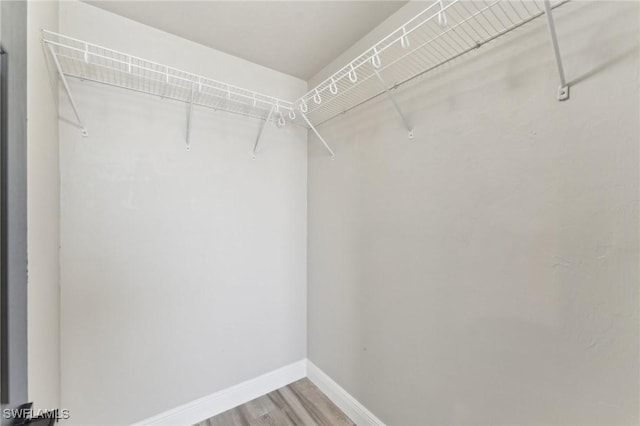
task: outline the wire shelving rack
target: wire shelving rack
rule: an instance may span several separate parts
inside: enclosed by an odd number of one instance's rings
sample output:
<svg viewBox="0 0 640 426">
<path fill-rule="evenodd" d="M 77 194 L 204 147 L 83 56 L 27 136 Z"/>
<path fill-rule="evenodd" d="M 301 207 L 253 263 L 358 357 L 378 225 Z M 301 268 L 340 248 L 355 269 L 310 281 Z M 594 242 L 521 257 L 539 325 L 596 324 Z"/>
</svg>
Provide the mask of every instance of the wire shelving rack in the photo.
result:
<svg viewBox="0 0 640 426">
<path fill-rule="evenodd" d="M 110 85 L 187 103 L 190 111 L 193 105 L 234 113 L 267 121 L 273 121 L 280 126 L 285 125 L 287 119 L 301 125 L 300 117 L 296 117 L 292 102 L 239 87 L 101 46 L 54 32 L 43 30 L 43 42 L 51 56 L 61 77 L 80 127 L 84 136 L 88 135 L 70 91 L 65 76 Z M 190 113 L 187 134 L 187 144 L 189 144 Z"/>
<path fill-rule="evenodd" d="M 319 125 L 373 98 L 388 93 L 392 90 L 485 44 L 543 15 L 547 6 L 551 9 L 564 4 L 567 0 L 550 3 L 542 0 L 437 0 L 425 9 L 313 88 L 294 103 L 295 107 L 307 112 L 309 118 L 314 125 Z M 559 96 L 565 99 L 568 95 L 566 84 L 563 80 L 560 85 L 565 89 Z M 401 114 L 405 125 L 410 129 L 405 117 Z M 401 112 L 394 101 L 394 106 Z"/>
<path fill-rule="evenodd" d="M 188 106 L 186 137 L 188 150 L 190 145 L 191 109 L 196 105 L 256 118 L 264 121 L 254 145 L 254 155 L 267 124 L 272 121 L 280 127 L 289 122 L 307 127 L 314 132 L 334 159 L 334 153 L 315 127 L 382 94 L 389 98 L 408 132 L 409 138 L 413 138 L 413 128 L 393 96 L 394 89 L 462 56 L 503 35 L 545 14 L 559 77 L 558 101 L 569 99 L 569 88 L 566 82 L 552 14 L 552 10 L 570 0 L 505 0 L 435 0 L 426 8 L 295 101 L 288 101 L 218 81 L 67 36 L 43 30 L 43 40 L 56 66 L 83 135 L 88 135 L 65 77 L 78 78 L 185 102 Z"/>
</svg>

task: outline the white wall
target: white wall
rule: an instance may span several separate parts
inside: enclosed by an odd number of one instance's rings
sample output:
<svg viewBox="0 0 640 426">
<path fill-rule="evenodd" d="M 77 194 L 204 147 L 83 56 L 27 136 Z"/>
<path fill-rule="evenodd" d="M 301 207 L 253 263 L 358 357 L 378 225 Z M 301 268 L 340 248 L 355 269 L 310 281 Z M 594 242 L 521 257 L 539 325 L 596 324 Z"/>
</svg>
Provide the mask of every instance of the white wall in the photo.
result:
<svg viewBox="0 0 640 426">
<path fill-rule="evenodd" d="M 257 120 L 196 107 L 193 114 L 191 152 L 185 151 L 186 105 L 91 83 L 70 82 L 90 135 L 84 140 L 76 127 L 60 122 L 61 216 L 61 260 L 62 406 L 69 409 L 73 424 L 124 424 L 140 420 L 306 357 L 306 129 L 295 127 L 267 128 L 259 157 L 253 162 L 250 153 L 261 123 Z M 292 98 L 306 90 L 305 82 L 204 47 L 78 2 L 60 3 L 60 32 L 282 98 Z M 72 118 L 68 102 L 61 96 L 61 117 Z"/>
<path fill-rule="evenodd" d="M 27 225 L 28 235 L 28 399 L 35 402 L 36 408 L 49 409 L 59 408 L 60 385 L 59 330 L 59 181 L 57 89 L 55 73 L 48 62 L 41 43 L 41 29 L 57 30 L 58 21 L 58 1 L 29 1 L 27 5 L 27 194 L 28 210 Z"/>
<path fill-rule="evenodd" d="M 540 19 L 399 91 L 399 102 L 415 125 L 416 138 L 410 142 L 391 106 L 382 98 L 333 120 L 319 129 L 335 150 L 337 160 L 331 161 L 313 136 L 309 142 L 308 357 L 387 424 L 477 424 L 639 424 L 638 359 L 638 229 L 640 89 L 639 84 L 639 5 L 635 2 L 572 2 L 557 10 L 557 26 L 567 74 L 573 85 L 569 102 L 556 102 L 557 77 L 544 20 Z"/>
</svg>

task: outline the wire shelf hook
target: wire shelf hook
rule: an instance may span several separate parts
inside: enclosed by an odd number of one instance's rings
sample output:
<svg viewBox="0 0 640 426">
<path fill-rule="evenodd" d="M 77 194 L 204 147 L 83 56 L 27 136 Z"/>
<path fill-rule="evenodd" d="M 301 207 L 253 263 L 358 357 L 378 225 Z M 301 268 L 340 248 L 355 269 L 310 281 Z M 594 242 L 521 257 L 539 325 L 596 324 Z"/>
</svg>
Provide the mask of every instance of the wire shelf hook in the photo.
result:
<svg viewBox="0 0 640 426">
<path fill-rule="evenodd" d="M 338 88 L 336 83 L 334 79 L 335 78 L 331 78 L 331 84 L 329 85 L 329 89 L 332 94 L 336 95 L 338 92 Z"/>
<path fill-rule="evenodd" d="M 316 104 L 320 104 L 322 101 L 320 94 L 318 90 L 319 89 L 316 89 L 314 94 L 313 99 Z"/>
<path fill-rule="evenodd" d="M 288 115 L 291 120 L 295 120 L 296 116 L 296 114 L 294 110 L 292 109 L 290 109 Z"/>
<path fill-rule="evenodd" d="M 351 68 L 348 74 L 349 78 L 349 79 L 352 83 L 356 83 L 358 79 L 356 71 L 353 65 L 353 63 L 351 63 Z"/>
<path fill-rule="evenodd" d="M 372 64 L 374 68 L 379 69 L 381 65 L 381 62 L 379 54 L 376 47 L 374 47 L 373 50 L 373 56 L 371 56 L 371 64 Z"/>
<path fill-rule="evenodd" d="M 279 127 L 280 128 L 285 126 L 286 122 L 284 117 L 282 113 L 280 111 L 279 116 L 279 118 L 277 122 L 277 127 Z"/>
</svg>

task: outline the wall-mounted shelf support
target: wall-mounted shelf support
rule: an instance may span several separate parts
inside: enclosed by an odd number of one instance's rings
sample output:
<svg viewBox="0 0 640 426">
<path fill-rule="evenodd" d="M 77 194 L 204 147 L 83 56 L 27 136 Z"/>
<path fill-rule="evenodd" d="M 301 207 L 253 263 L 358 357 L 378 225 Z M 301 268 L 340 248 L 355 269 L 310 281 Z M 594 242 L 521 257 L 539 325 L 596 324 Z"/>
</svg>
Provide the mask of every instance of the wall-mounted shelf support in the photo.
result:
<svg viewBox="0 0 640 426">
<path fill-rule="evenodd" d="M 252 157 L 254 159 L 256 159 L 256 153 L 258 145 L 262 138 L 264 131 L 270 120 L 275 109 L 274 105 L 270 110 L 266 119 L 263 124 L 262 124 L 258 135 L 253 148 Z"/>
<path fill-rule="evenodd" d="M 88 131 L 84 125 L 79 113 L 77 106 L 71 92 L 66 78 L 59 61 L 54 52 L 53 48 L 50 44 L 46 44 L 50 52 L 56 67 L 59 76 L 71 105 L 77 120 L 77 126 L 81 129 L 81 134 L 84 138 L 88 136 Z"/>
<path fill-rule="evenodd" d="M 301 112 L 300 114 L 304 120 L 309 126 L 323 144 L 328 151 L 331 155 L 333 161 L 335 158 L 335 154 L 324 139 L 319 133 L 308 118 L 307 118 L 306 114 Z"/>
<path fill-rule="evenodd" d="M 569 87 L 566 81 L 560 52 L 556 34 L 555 25 L 549 0 L 544 0 L 544 7 L 552 46 L 554 53 L 555 60 L 559 75 L 560 82 L 560 86 L 558 90 L 558 101 L 569 100 Z"/>
<path fill-rule="evenodd" d="M 413 140 L 414 134 L 412 126 L 409 123 L 390 91 L 385 81 L 378 71 L 374 70 L 375 73 L 383 89 L 385 94 L 390 101 L 393 105 L 400 118 L 408 132 L 408 138 Z"/>
<path fill-rule="evenodd" d="M 191 147 L 190 140 L 191 128 L 192 114 L 194 95 L 194 88 L 192 84 L 191 88 L 191 92 L 190 99 L 188 105 L 187 119 L 186 134 L 186 147 L 187 151 L 190 151 Z"/>
</svg>

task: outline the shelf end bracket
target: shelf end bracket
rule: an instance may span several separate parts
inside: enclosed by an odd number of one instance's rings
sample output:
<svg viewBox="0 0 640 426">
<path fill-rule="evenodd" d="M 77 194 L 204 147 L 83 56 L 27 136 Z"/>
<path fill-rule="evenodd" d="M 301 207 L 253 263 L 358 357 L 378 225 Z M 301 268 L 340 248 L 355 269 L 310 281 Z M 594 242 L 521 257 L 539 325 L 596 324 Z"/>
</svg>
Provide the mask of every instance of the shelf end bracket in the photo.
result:
<svg viewBox="0 0 640 426">
<path fill-rule="evenodd" d="M 333 160 L 335 159 L 335 155 L 333 151 L 329 146 L 327 143 L 310 121 L 305 114 L 301 112 L 301 115 L 305 121 L 316 135 L 331 155 L 331 159 Z"/>
<path fill-rule="evenodd" d="M 252 159 L 256 160 L 256 156 L 257 148 L 261 140 L 264 133 L 265 129 L 269 122 L 275 109 L 275 106 L 272 106 L 265 121 L 262 125 L 261 127 L 253 148 L 252 155 Z"/>
<path fill-rule="evenodd" d="M 560 86 L 558 90 L 557 95 L 559 101 L 564 101 L 569 99 L 569 85 L 567 84 L 563 67 L 561 55 L 557 39 L 556 31 L 550 3 L 550 0 L 544 0 L 545 15 L 546 15 L 549 33 L 553 50 L 560 81 Z"/>
<path fill-rule="evenodd" d="M 79 113 L 77 106 L 71 92 L 65 75 L 62 70 L 60 63 L 51 44 L 46 43 L 57 70 L 59 76 L 64 88 L 77 120 L 77 126 L 80 128 L 82 137 L 88 137 L 88 130 L 84 125 Z"/>
<path fill-rule="evenodd" d="M 186 150 L 189 151 L 191 150 L 191 132 L 192 112 L 194 100 L 194 86 L 192 82 L 191 87 L 190 98 L 189 100 L 187 114 L 186 137 Z"/>
<path fill-rule="evenodd" d="M 390 101 L 393 105 L 401 120 L 404 126 L 407 130 L 409 139 L 414 139 L 414 132 L 413 128 L 409 123 L 396 101 L 392 94 L 391 94 L 385 81 L 377 70 L 374 70 L 377 77 L 383 89 L 385 94 Z"/>
</svg>

